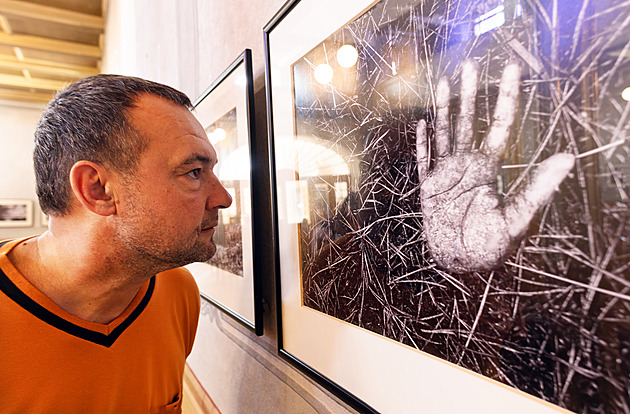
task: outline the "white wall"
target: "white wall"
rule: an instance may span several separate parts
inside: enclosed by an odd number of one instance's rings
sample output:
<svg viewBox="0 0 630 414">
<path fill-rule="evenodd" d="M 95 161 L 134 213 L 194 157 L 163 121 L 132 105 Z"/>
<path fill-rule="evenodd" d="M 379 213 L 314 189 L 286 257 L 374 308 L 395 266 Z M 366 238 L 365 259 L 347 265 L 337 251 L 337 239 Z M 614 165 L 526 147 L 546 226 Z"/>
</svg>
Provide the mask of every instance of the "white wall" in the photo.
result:
<svg viewBox="0 0 630 414">
<path fill-rule="evenodd" d="M 264 87 L 264 60 L 263 27 L 284 4 L 285 0 L 179 0 L 175 2 L 163 0 L 135 0 L 131 1 L 109 0 L 102 67 L 102 72 L 125 74 L 138 76 L 174 86 L 186 93 L 193 100 L 210 85 L 246 47 L 252 50 L 254 76 L 258 89 Z"/>
<path fill-rule="evenodd" d="M 103 72 L 135 75 L 170 85 L 187 93 L 193 102 L 246 48 L 252 49 L 253 61 L 257 133 L 252 145 L 256 156 L 267 160 L 267 143 L 264 80 L 264 60 L 263 27 L 283 4 L 285 0 L 129 0 L 110 0 L 104 47 Z M 292 413 L 346 413 L 354 411 L 277 356 L 275 289 L 272 256 L 263 258 L 263 295 L 265 303 L 264 324 L 265 336 L 257 337 L 211 304 L 204 301 L 195 348 L 188 361 L 193 371 L 223 414 L 242 413 Z M 269 200 L 262 200 L 258 207 L 267 220 L 270 216 Z M 268 225 L 260 229 L 260 233 L 272 235 L 272 230 Z"/>
<path fill-rule="evenodd" d="M 40 226 L 41 222 L 41 216 L 35 190 L 35 179 L 32 160 L 33 142 L 33 133 L 42 111 L 43 106 L 5 102 L 0 102 L 0 199 L 27 199 L 32 201 L 34 206 L 34 216 L 33 227 L 16 228 L 0 227 L 0 240 L 11 238 L 23 237 L 43 232 L 44 228 Z"/>
</svg>

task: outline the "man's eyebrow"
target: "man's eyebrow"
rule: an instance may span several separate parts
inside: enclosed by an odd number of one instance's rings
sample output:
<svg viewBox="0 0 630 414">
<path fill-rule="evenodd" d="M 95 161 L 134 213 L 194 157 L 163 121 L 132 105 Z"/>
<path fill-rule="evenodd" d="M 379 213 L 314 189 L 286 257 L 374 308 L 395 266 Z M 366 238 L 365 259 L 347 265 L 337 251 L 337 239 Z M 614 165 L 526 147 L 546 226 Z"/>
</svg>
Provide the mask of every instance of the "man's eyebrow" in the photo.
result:
<svg viewBox="0 0 630 414">
<path fill-rule="evenodd" d="M 217 161 L 205 155 L 199 154 L 193 154 L 181 163 L 181 165 L 185 165 L 192 164 L 198 162 L 199 162 L 212 165 L 213 164 Z"/>
</svg>

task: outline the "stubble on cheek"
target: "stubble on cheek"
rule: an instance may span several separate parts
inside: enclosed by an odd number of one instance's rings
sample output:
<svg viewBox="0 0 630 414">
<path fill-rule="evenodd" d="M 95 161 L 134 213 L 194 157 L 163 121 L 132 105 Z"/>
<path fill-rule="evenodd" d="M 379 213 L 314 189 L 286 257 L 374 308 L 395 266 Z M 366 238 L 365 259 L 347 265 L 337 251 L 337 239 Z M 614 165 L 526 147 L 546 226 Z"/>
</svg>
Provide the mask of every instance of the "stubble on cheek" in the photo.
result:
<svg viewBox="0 0 630 414">
<path fill-rule="evenodd" d="M 127 199 L 128 205 L 126 209 L 127 215 L 118 222 L 117 236 L 131 249 L 131 258 L 154 266 L 164 268 L 174 268 L 198 261 L 203 262 L 208 260 L 216 253 L 216 246 L 212 238 L 214 234 L 203 234 L 202 230 L 217 221 L 212 219 L 202 220 L 200 225 L 191 228 L 190 224 L 168 222 L 160 218 L 159 214 L 132 194 Z M 140 191 L 136 186 L 136 195 Z M 185 216 L 187 212 L 178 212 Z"/>
</svg>

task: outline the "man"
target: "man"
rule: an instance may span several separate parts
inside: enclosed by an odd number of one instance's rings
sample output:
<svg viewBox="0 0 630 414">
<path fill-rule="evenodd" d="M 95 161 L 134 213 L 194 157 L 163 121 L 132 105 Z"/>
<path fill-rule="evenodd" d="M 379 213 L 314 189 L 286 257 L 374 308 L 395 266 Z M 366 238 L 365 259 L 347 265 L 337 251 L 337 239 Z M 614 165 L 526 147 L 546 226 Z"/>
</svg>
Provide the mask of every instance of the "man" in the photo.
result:
<svg viewBox="0 0 630 414">
<path fill-rule="evenodd" d="M 98 75 L 76 82 L 59 93 L 46 108 L 36 130 L 34 158 L 38 194 L 42 210 L 50 216 L 49 230 L 37 237 L 12 241 L 0 246 L 0 379 L 1 411 L 11 413 L 126 413 L 179 412 L 185 359 L 191 350 L 198 320 L 199 296 L 195 282 L 182 265 L 211 258 L 216 249 L 212 237 L 218 221 L 218 209 L 230 206 L 231 198 L 212 171 L 218 159 L 204 131 L 191 112 L 189 98 L 170 87 L 135 78 L 112 75 Z"/>
</svg>

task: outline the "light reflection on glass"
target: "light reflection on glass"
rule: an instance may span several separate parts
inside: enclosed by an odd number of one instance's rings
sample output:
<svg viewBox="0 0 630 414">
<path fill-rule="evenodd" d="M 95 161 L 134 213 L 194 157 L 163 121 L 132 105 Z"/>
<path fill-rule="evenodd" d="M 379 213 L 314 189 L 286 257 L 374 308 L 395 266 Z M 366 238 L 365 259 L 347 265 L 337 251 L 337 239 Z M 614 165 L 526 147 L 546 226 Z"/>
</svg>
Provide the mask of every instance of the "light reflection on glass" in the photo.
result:
<svg viewBox="0 0 630 414">
<path fill-rule="evenodd" d="M 353 66 L 357 63 L 358 57 L 358 53 L 355 47 L 351 45 L 346 44 L 339 49 L 337 53 L 337 60 L 340 65 L 345 68 L 349 68 Z"/>
<path fill-rule="evenodd" d="M 333 78 L 333 70 L 330 65 L 326 64 L 320 64 L 315 68 L 314 75 L 316 80 L 321 84 L 327 84 L 331 82 Z"/>
<path fill-rule="evenodd" d="M 225 129 L 218 127 L 208 134 L 209 139 L 212 144 L 215 145 L 222 141 L 226 139 L 227 135 L 227 133 Z"/>
</svg>

